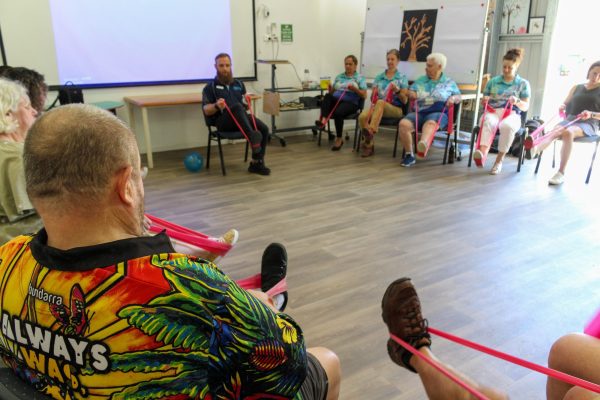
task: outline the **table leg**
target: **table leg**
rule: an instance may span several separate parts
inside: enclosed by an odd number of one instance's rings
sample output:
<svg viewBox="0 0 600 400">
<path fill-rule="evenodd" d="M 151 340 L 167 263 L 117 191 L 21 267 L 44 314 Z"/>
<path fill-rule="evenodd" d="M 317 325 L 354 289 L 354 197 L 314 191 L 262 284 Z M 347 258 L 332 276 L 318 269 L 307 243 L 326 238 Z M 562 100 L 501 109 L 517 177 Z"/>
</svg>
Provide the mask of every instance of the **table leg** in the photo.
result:
<svg viewBox="0 0 600 400">
<path fill-rule="evenodd" d="M 146 107 L 141 107 L 142 113 L 142 117 L 146 147 L 148 167 L 153 169 L 153 158 L 151 141 L 150 134 L 147 109 Z"/>
</svg>

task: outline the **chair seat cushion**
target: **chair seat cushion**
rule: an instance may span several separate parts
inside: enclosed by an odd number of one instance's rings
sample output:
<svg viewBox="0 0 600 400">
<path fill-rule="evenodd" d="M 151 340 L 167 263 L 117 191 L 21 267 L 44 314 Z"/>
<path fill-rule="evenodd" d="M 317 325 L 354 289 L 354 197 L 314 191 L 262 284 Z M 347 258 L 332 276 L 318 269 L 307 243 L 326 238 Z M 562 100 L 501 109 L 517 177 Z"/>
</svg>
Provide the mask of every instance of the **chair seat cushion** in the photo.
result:
<svg viewBox="0 0 600 400">
<path fill-rule="evenodd" d="M 222 139 L 227 139 L 231 140 L 240 139 L 245 139 L 245 136 L 240 131 L 226 132 L 217 131 L 216 130 L 215 135 L 219 135 Z"/>
</svg>

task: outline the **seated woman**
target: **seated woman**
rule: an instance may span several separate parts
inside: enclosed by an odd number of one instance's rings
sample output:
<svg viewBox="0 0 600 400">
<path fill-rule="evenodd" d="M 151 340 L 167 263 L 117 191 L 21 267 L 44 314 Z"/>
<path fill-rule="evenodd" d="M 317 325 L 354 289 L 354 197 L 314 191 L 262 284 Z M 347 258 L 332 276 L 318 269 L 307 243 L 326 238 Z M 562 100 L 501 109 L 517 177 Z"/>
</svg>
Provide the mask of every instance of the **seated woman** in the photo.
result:
<svg viewBox="0 0 600 400">
<path fill-rule="evenodd" d="M 0 70 L 0 76 L 12 81 L 20 82 L 25 88 L 32 107 L 37 111 L 38 115 L 43 112 L 47 96 L 48 88 L 43 75 L 36 71 L 25 67 L 17 67 L 3 66 Z"/>
<path fill-rule="evenodd" d="M 563 183 L 565 170 L 571 154 L 572 146 L 574 139 L 578 137 L 590 136 L 599 136 L 600 104 L 600 61 L 596 61 L 590 66 L 587 76 L 587 82 L 583 84 L 575 85 L 570 91 L 564 102 L 560 107 L 561 112 L 567 112 L 567 118 L 548 134 L 544 138 L 534 151 L 542 151 L 555 140 L 559 138 L 562 140 L 561 157 L 559 169 L 549 181 L 549 185 L 559 185 Z M 531 147 L 531 138 L 527 138 L 526 148 Z M 570 123 L 578 117 L 582 117 L 576 122 L 572 124 Z"/>
<path fill-rule="evenodd" d="M 482 100 L 484 104 L 488 104 L 490 109 L 485 113 L 485 120 L 480 121 L 482 125 L 480 147 L 474 151 L 473 158 L 477 167 L 483 167 L 489 150 L 493 135 L 496 131 L 500 132 L 498 143 L 498 153 L 490 174 L 495 175 L 501 172 L 503 160 L 513 142 L 516 132 L 521 128 L 521 119 L 520 114 L 527 111 L 529 107 L 529 100 L 531 91 L 529 82 L 516 74 L 517 70 L 523 58 L 523 49 L 515 48 L 507 51 L 503 58 L 502 69 L 503 73 L 490 79 L 485 87 Z M 508 113 L 504 116 L 505 109 Z"/>
<path fill-rule="evenodd" d="M 416 129 L 422 131 L 420 139 L 417 145 L 417 153 L 420 158 L 426 157 L 431 137 L 435 134 L 437 122 L 440 122 L 438 129 L 446 129 L 448 122 L 447 106 L 460 101 L 460 92 L 455 82 L 443 73 L 447 60 L 444 54 L 438 53 L 431 53 L 427 58 L 425 71 L 426 75 L 419 77 L 410 87 L 408 94 L 410 100 L 414 100 L 418 111 L 418 117 L 415 111 L 410 113 L 399 123 L 399 136 L 406 153 L 400 166 L 409 167 L 416 163 L 413 149 L 412 134 L 415 129 L 415 123 L 418 118 L 418 125 Z"/>
<path fill-rule="evenodd" d="M 403 114 L 402 106 L 407 103 L 407 95 L 408 81 L 406 76 L 397 70 L 400 55 L 398 49 L 392 49 L 387 52 L 386 60 L 388 68 L 384 71 L 376 76 L 373 83 L 373 90 L 377 90 L 377 101 L 368 109 L 363 110 L 359 117 L 359 124 L 364 141 L 362 145 L 362 152 L 361 156 L 368 157 L 374 153 L 374 145 L 373 136 L 378 130 L 382 117 L 391 118 L 402 118 Z"/>
<path fill-rule="evenodd" d="M 26 233 L 34 233 L 42 227 L 42 223 L 27 195 L 25 188 L 25 181 L 22 156 L 26 134 L 37 116 L 37 111 L 32 107 L 25 88 L 18 83 L 0 78 L 0 245 L 16 236 Z"/>
<path fill-rule="evenodd" d="M 337 75 L 332 86 L 329 87 L 329 92 L 324 97 L 321 107 L 321 118 L 315 123 L 320 130 L 325 128 L 326 119 L 333 110 L 332 118 L 334 119 L 336 132 L 336 140 L 334 146 L 330 149 L 333 151 L 339 151 L 342 147 L 344 143 L 342 138 L 344 118 L 356 112 L 359 108 L 360 101 L 366 97 L 367 84 L 365 78 L 356 71 L 357 67 L 357 58 L 353 55 L 348 55 L 344 60 L 345 72 Z"/>
</svg>

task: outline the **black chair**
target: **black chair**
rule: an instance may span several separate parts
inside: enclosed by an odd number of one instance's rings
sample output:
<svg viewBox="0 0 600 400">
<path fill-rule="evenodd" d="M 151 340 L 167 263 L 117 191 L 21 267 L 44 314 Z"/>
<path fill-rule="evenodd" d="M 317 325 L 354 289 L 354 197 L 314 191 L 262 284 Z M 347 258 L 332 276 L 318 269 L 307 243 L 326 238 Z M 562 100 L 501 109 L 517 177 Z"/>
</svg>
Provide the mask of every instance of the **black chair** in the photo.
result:
<svg viewBox="0 0 600 400">
<path fill-rule="evenodd" d="M 443 139 L 445 142 L 444 150 L 444 154 L 442 162 L 443 165 L 447 163 L 452 163 L 455 157 L 454 153 L 457 148 L 459 142 L 457 138 L 458 138 L 457 126 L 458 126 L 458 117 L 454 122 L 454 144 L 452 149 L 450 143 L 450 136 L 447 131 L 442 130 L 438 130 L 434 135 L 434 140 L 439 139 Z M 399 138 L 399 125 L 398 127 L 394 147 L 393 156 L 395 159 L 396 156 Z M 455 106 L 455 110 L 454 115 L 456 116 L 460 115 L 460 107 L 461 103 L 457 103 Z M 416 155 L 417 149 L 417 142 L 413 136 L 413 150 Z M 405 154 L 406 150 L 403 148 L 403 157 Z M 450 150 L 452 150 L 452 155 L 450 155 Z M 400 119 L 397 119 L 398 123 L 399 123 Z"/>
<path fill-rule="evenodd" d="M 527 135 L 531 131 L 535 129 L 532 125 L 528 124 L 527 116 L 527 112 L 521 112 L 520 116 L 521 118 L 521 126 L 515 134 L 515 138 L 519 139 L 518 159 L 517 168 L 517 172 L 520 172 L 521 166 L 524 162 L 524 145 L 525 139 Z M 474 148 L 480 129 L 480 125 L 475 125 L 472 132 L 470 143 L 470 152 L 469 156 L 468 167 L 471 167 L 473 156 Z"/>
<path fill-rule="evenodd" d="M 595 143 L 594 151 L 591 160 L 590 164 L 586 178 L 585 183 L 588 184 L 590 179 L 595 159 L 600 142 L 600 136 L 593 136 L 589 137 L 585 136 L 583 137 L 579 137 L 574 139 L 574 143 Z M 553 153 L 552 168 L 555 168 L 556 162 L 556 141 L 554 141 L 553 146 Z M 538 159 L 534 173 L 537 174 L 540 165 L 543 152 L 539 152 Z"/>
<path fill-rule="evenodd" d="M 238 131 L 228 132 L 222 132 L 217 130 L 213 123 L 212 125 L 207 116 L 203 114 L 208 131 L 208 140 L 206 162 L 206 169 L 209 169 L 210 165 L 211 146 L 211 142 L 216 141 L 218 145 L 221 167 L 222 171 L 222 175 L 225 176 L 226 172 L 224 163 L 224 159 L 221 140 L 237 140 L 242 139 L 246 141 L 244 162 L 247 162 L 248 156 L 249 144 L 242 132 Z"/>
<path fill-rule="evenodd" d="M 392 156 L 396 159 L 397 152 L 399 133 L 399 123 L 403 117 L 401 118 L 382 117 L 379 127 L 384 128 L 391 129 L 395 131 L 395 140 L 393 152 Z M 359 130 L 358 119 L 355 127 L 354 138 L 354 148 L 357 154 L 359 153 L 360 149 L 360 134 Z M 402 106 L 403 115 L 406 115 L 408 111 L 408 106 L 404 103 Z"/>
<path fill-rule="evenodd" d="M 356 112 L 355 112 L 345 117 L 344 116 L 344 120 L 355 120 L 355 137 L 354 139 L 356 144 L 356 133 L 358 129 L 358 118 L 364 108 L 365 100 L 361 98 L 359 102 L 359 107 Z M 327 130 L 329 139 L 333 138 L 334 136 L 331 130 L 331 120 L 327 120 Z M 321 139 L 323 130 L 319 128 L 318 133 L 318 146 L 321 146 Z M 350 136 L 346 133 L 345 140 L 348 141 Z M 354 144 L 353 148 L 357 145 Z"/>
</svg>

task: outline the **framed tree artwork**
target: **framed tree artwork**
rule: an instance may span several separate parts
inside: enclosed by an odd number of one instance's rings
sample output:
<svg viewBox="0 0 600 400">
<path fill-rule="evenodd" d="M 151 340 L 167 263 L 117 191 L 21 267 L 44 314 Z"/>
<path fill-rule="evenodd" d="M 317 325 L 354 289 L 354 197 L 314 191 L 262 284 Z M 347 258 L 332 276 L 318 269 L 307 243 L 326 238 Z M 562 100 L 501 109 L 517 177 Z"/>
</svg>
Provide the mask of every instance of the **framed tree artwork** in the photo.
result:
<svg viewBox="0 0 600 400">
<path fill-rule="evenodd" d="M 502 10 L 502 17 L 500 34 L 527 34 L 530 10 L 530 0 L 505 0 Z"/>
<path fill-rule="evenodd" d="M 428 10 L 408 10 L 404 11 L 401 36 L 400 41 L 400 61 L 419 62 L 425 62 L 428 55 L 431 54 L 437 16 L 437 9 L 432 9 Z"/>
</svg>

